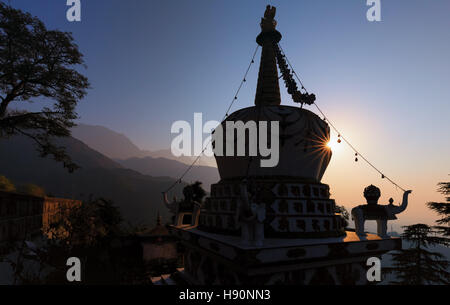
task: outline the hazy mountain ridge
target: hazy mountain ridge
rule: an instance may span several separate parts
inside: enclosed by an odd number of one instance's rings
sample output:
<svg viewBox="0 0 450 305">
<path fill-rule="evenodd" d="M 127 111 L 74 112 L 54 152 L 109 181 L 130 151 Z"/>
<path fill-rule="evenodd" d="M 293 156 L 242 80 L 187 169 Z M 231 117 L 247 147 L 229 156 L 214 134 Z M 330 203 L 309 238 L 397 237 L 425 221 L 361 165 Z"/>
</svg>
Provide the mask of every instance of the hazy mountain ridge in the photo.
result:
<svg viewBox="0 0 450 305">
<path fill-rule="evenodd" d="M 79 140 L 70 137 L 58 139 L 57 144 L 66 147 L 68 153 L 81 168 L 71 174 L 59 163 L 49 158 L 40 158 L 31 140 L 24 137 L 14 137 L 7 140 L 0 140 L 0 174 L 4 175 L 17 184 L 30 183 L 36 184 L 44 188 L 49 195 L 80 199 L 87 199 L 91 194 L 95 197 L 104 197 L 113 200 L 120 208 L 126 220 L 136 223 L 153 223 L 159 210 L 165 219 L 169 219 L 169 214 L 162 202 L 161 192 L 169 187 L 176 180 L 168 177 L 151 177 L 130 169 L 125 169 L 121 165 L 89 147 Z M 174 194 L 180 195 L 183 183 L 174 189 Z"/>
<path fill-rule="evenodd" d="M 96 125 L 91 125 L 79 124 L 72 129 L 72 137 L 76 138 L 80 140 L 91 148 L 112 159 L 124 159 L 132 157 L 142 157 L 144 155 L 140 148 L 133 144 L 129 138 L 122 134 L 111 130 L 105 127 Z"/>
<path fill-rule="evenodd" d="M 143 158 L 132 158 L 124 160 L 115 160 L 124 167 L 137 171 L 143 174 L 154 176 L 160 176 L 179 177 L 188 167 L 188 165 L 177 161 L 164 158 L 158 158 L 147 157 Z M 182 180 L 188 183 L 197 181 L 201 181 L 205 190 L 209 191 L 211 184 L 216 183 L 220 180 L 220 177 L 217 168 L 205 166 L 194 166 Z"/>
<path fill-rule="evenodd" d="M 187 156 L 183 156 L 177 157 L 172 154 L 171 150 L 167 149 L 166 150 L 146 151 L 144 151 L 148 153 L 147 157 L 148 156 L 155 158 L 163 158 L 176 161 L 187 165 L 191 165 L 197 158 L 196 156 L 189 157 Z M 199 166 L 212 167 L 216 169 L 217 169 L 217 164 L 214 157 L 208 157 L 203 155 L 203 156 L 196 161 L 195 166 Z"/>
<path fill-rule="evenodd" d="M 163 217 L 168 219 L 169 215 L 167 209 L 163 206 L 161 192 L 167 189 L 188 168 L 187 164 L 191 164 L 193 157 L 179 158 L 174 157 L 169 150 L 161 150 L 153 152 L 142 150 L 132 143 L 125 135 L 112 131 L 104 127 L 81 124 L 72 130 L 73 137 L 56 139 L 57 144 L 65 147 L 75 163 L 82 167 L 71 175 L 58 163 L 50 158 L 40 158 L 35 149 L 32 141 L 24 137 L 14 137 L 8 140 L 0 140 L 0 174 L 8 177 L 17 184 L 32 183 L 43 187 L 49 195 L 86 200 L 91 194 L 95 197 L 104 197 L 113 200 L 121 209 L 126 219 L 135 223 L 151 223 L 155 221 L 157 212 L 160 211 Z M 211 183 L 215 183 L 220 180 L 217 168 L 205 166 L 194 166 L 182 181 L 188 182 L 203 181 L 205 190 L 209 191 Z M 185 183 L 178 185 L 169 196 L 176 195 L 181 198 L 181 190 Z M 168 154 L 172 159 L 164 158 Z"/>
<path fill-rule="evenodd" d="M 122 159 L 152 157 L 155 158 L 164 158 L 190 165 L 197 157 L 188 157 L 184 156 L 178 157 L 174 156 L 169 149 L 165 149 L 152 151 L 148 150 L 142 150 L 136 145 L 126 136 L 103 126 L 82 124 L 80 124 L 72 129 L 72 136 L 80 140 L 93 149 L 112 159 Z M 211 157 L 202 156 L 195 165 L 216 167 L 215 159 Z"/>
</svg>

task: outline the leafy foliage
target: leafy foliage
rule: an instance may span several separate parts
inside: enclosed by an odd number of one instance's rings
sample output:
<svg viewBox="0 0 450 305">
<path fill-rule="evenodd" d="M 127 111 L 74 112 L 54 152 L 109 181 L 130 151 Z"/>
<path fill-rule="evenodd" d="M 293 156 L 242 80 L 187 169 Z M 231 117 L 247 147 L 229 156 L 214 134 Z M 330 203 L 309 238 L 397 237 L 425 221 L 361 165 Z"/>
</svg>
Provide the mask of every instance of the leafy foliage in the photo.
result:
<svg viewBox="0 0 450 305">
<path fill-rule="evenodd" d="M 383 270 L 387 272 L 396 274 L 397 280 L 391 282 L 392 284 L 409 285 L 440 284 L 450 284 L 450 274 L 447 270 L 450 265 L 443 255 L 437 252 L 433 252 L 429 250 L 430 246 L 446 244 L 446 239 L 435 235 L 436 232 L 429 226 L 424 224 L 414 224 L 416 225 L 406 226 L 404 232 L 401 237 L 407 241 L 411 242 L 413 247 L 394 252 L 392 255 L 393 259 L 393 266 Z"/>
<path fill-rule="evenodd" d="M 184 200 L 187 202 L 196 202 L 201 203 L 203 199 L 206 195 L 206 191 L 202 188 L 202 182 L 196 181 L 196 182 L 187 186 L 183 189 Z"/>
<path fill-rule="evenodd" d="M 89 201 L 78 206 L 73 206 L 60 210 L 61 217 L 57 221 L 52 223 L 44 232 L 44 234 L 52 237 L 52 241 L 59 244 L 63 244 L 67 251 L 72 251 L 78 248 L 85 248 L 94 247 L 103 243 L 116 236 L 120 233 L 120 226 L 122 219 L 119 210 L 115 207 L 111 201 L 102 198 L 93 201 Z"/>
<path fill-rule="evenodd" d="M 341 214 L 341 215 L 344 220 L 344 227 L 348 227 L 349 223 L 349 215 L 350 215 L 348 211 L 345 207 L 346 206 L 340 206 L 336 205 L 335 208 L 335 213 L 337 213 Z"/>
<path fill-rule="evenodd" d="M 65 137 L 70 136 L 70 128 L 74 126 L 73 120 L 77 118 L 75 108 L 79 100 L 83 99 L 89 86 L 88 79 L 77 71 L 77 67 L 84 64 L 83 57 L 74 41 L 71 33 L 47 29 L 41 20 L 28 14 L 0 2 L 0 139 L 18 134 L 27 136 L 34 140 L 38 151 L 42 157 L 50 155 L 57 161 L 61 162 L 71 172 L 78 168 L 66 153 L 64 147 L 59 147 L 52 142 L 52 137 Z M 22 106 L 26 103 L 42 102 L 41 112 L 29 112 L 13 106 Z M 47 103 L 53 101 L 53 106 Z"/>
<path fill-rule="evenodd" d="M 4 176 L 0 176 L 0 191 L 11 192 L 17 191 L 16 190 L 16 188 L 12 182 Z"/>
<path fill-rule="evenodd" d="M 33 196 L 40 197 L 45 197 L 46 195 L 46 193 L 44 189 L 34 184 L 26 184 L 22 186 L 19 189 L 21 193 Z"/>
<path fill-rule="evenodd" d="M 58 219 L 45 228 L 43 233 L 48 237 L 44 245 L 37 247 L 30 247 L 28 242 L 16 243 L 15 250 L 20 253 L 15 260 L 9 260 L 14 271 L 16 283 L 25 284 L 68 284 L 66 277 L 67 268 L 66 261 L 68 257 L 76 257 L 81 260 L 82 268 L 81 274 L 82 278 L 81 284 L 118 284 L 125 283 L 129 284 L 136 283 L 140 284 L 147 283 L 142 258 L 142 251 L 138 240 L 134 238 L 134 235 L 122 227 L 122 218 L 119 211 L 110 200 L 96 198 L 80 205 L 61 210 Z M 29 272 L 25 266 L 25 260 L 33 260 L 38 267 L 38 272 Z"/>
</svg>

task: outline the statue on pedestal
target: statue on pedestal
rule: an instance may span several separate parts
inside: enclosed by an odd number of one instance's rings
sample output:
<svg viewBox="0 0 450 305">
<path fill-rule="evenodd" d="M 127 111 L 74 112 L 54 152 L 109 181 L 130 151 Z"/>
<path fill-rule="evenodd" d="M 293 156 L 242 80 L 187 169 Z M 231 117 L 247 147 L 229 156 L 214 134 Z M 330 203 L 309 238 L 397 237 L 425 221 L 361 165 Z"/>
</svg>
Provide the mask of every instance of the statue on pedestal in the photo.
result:
<svg viewBox="0 0 450 305">
<path fill-rule="evenodd" d="M 241 224 L 241 240 L 243 244 L 248 245 L 262 246 L 264 239 L 264 222 L 266 215 L 266 207 L 264 203 L 258 203 L 254 202 L 249 198 L 246 180 L 240 186 L 240 190 L 241 202 L 239 210 L 239 220 Z"/>
<path fill-rule="evenodd" d="M 173 224 L 177 227 L 180 221 L 179 217 L 179 211 L 180 201 L 178 201 L 176 196 L 174 196 L 172 201 L 171 202 L 169 201 L 167 193 L 163 193 L 163 201 L 165 205 L 168 209 L 174 216 L 174 219 Z"/>
<path fill-rule="evenodd" d="M 381 237 L 387 237 L 387 221 L 397 219 L 396 214 L 403 212 L 407 207 L 409 194 L 413 191 L 409 190 L 404 192 L 402 204 L 399 206 L 393 205 L 393 199 L 391 198 L 388 205 L 378 205 L 378 200 L 381 195 L 380 189 L 374 185 L 370 185 L 364 189 L 364 196 L 367 202 L 367 205 L 360 205 L 352 209 L 351 214 L 355 224 L 355 230 L 358 235 L 365 235 L 364 230 L 364 224 L 366 220 L 377 220 L 377 234 Z"/>
<path fill-rule="evenodd" d="M 191 215 L 191 220 L 189 224 L 192 226 L 197 226 L 201 208 L 203 204 L 203 199 L 206 195 L 206 193 L 201 186 L 202 182 L 195 182 L 194 184 L 186 186 L 183 190 L 184 199 L 179 201 L 178 202 L 175 196 L 171 203 L 167 197 L 167 193 L 163 193 L 164 197 L 163 199 L 166 206 L 174 216 L 174 225 L 177 226 L 186 225 L 183 220 L 185 215 Z"/>
</svg>

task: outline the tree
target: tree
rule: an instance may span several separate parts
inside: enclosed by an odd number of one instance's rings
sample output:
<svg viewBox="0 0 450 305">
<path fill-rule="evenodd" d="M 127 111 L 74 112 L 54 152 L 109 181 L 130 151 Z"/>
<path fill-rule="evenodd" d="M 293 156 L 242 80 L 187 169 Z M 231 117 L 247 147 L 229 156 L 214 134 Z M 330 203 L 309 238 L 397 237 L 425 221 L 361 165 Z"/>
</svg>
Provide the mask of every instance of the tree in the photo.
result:
<svg viewBox="0 0 450 305">
<path fill-rule="evenodd" d="M 401 237 L 412 244 L 411 248 L 399 250 L 391 254 L 393 258 L 393 266 L 383 270 L 389 273 L 395 273 L 397 280 L 391 282 L 391 284 L 410 285 L 439 284 L 450 284 L 450 273 L 446 271 L 450 264 L 441 253 L 429 251 L 430 246 L 445 244 L 445 239 L 434 235 L 434 231 L 430 226 L 423 224 L 416 224 L 409 226 L 404 226 L 405 230 Z"/>
<path fill-rule="evenodd" d="M 73 249 L 94 247 L 117 236 L 121 231 L 120 226 L 122 219 L 120 212 L 117 207 L 113 205 L 112 201 L 101 198 L 95 200 L 91 200 L 80 205 L 61 208 L 59 212 L 60 217 L 45 230 L 44 234 L 51 237 L 56 242 L 63 245 L 69 251 L 75 251 Z"/>
<path fill-rule="evenodd" d="M 450 182 L 442 182 L 438 184 L 438 192 L 439 192 L 446 196 L 446 202 L 428 202 L 427 205 L 428 207 L 443 217 L 435 222 L 439 225 L 435 226 L 435 228 L 439 233 L 446 237 L 448 236 L 446 245 L 449 246 L 450 242 Z"/>
<path fill-rule="evenodd" d="M 5 138 L 15 135 L 22 135 L 30 138 L 35 142 L 37 150 L 42 157 L 51 156 L 57 161 L 61 162 L 71 172 L 78 168 L 66 153 L 64 147 L 59 147 L 53 143 L 52 138 L 70 136 L 70 128 L 75 126 L 74 121 L 77 117 L 75 110 L 76 105 L 86 94 L 89 87 L 88 79 L 75 69 L 84 65 L 83 57 L 74 41 L 71 33 L 54 30 L 47 30 L 43 22 L 27 13 L 0 2 L 0 138 Z M 31 112 L 24 110 L 24 104 L 37 102 L 42 104 L 41 111 Z"/>
<path fill-rule="evenodd" d="M 66 283 L 66 273 L 67 269 L 65 260 L 69 257 L 79 257 L 83 266 L 82 279 L 82 284 L 91 284 L 146 283 L 145 273 L 140 245 L 131 234 L 122 227 L 122 217 L 118 208 L 109 200 L 100 198 L 86 202 L 81 205 L 62 211 L 62 217 L 48 228 L 44 234 L 50 237 L 43 262 L 52 266 L 54 271 L 47 276 L 46 283 Z"/>
<path fill-rule="evenodd" d="M 3 257 L 3 261 L 9 263 L 13 270 L 15 283 L 22 284 L 68 284 L 66 277 L 67 267 L 66 262 L 69 257 L 76 257 L 81 260 L 82 272 L 82 284 L 147 284 L 149 279 L 145 272 L 140 243 L 134 232 L 130 232 L 122 227 L 122 218 L 119 210 L 111 201 L 104 199 L 90 200 L 81 205 L 73 206 L 60 210 L 58 219 L 43 230 L 47 239 L 38 246 L 25 240 L 9 247 L 19 253 L 15 259 L 11 260 L 7 256 Z M 33 261 L 35 268 L 29 271 L 26 265 Z"/>
<path fill-rule="evenodd" d="M 8 179 L 4 176 L 0 176 L 0 191 L 11 192 L 17 191 L 13 183 Z"/>
<path fill-rule="evenodd" d="M 202 182 L 198 181 L 196 181 L 196 182 L 187 186 L 183 189 L 183 193 L 185 200 L 186 201 L 191 202 L 196 202 L 201 203 L 206 195 L 206 191 L 202 188 Z"/>
<path fill-rule="evenodd" d="M 344 223 L 344 227 L 347 228 L 349 224 L 349 213 L 347 209 L 343 206 L 336 205 L 335 208 L 335 213 L 336 213 L 340 214 L 343 219 Z"/>
</svg>

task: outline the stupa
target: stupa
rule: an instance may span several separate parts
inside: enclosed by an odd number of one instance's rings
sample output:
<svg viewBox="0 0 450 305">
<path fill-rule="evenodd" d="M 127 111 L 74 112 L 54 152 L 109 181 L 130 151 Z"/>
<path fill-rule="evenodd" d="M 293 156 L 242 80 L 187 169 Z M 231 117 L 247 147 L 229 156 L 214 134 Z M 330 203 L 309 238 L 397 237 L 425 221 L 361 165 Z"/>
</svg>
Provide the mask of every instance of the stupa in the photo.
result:
<svg viewBox="0 0 450 305">
<path fill-rule="evenodd" d="M 205 200 L 198 217 L 188 225 L 171 225 L 171 232 L 180 238 L 185 250 L 184 257 L 185 267 L 181 274 L 187 283 L 195 285 L 265 284 L 366 284 L 367 258 L 378 257 L 387 252 L 401 247 L 401 239 L 371 234 L 358 235 L 353 231 L 345 231 L 343 218 L 336 211 L 335 201 L 330 196 L 330 186 L 320 182 L 333 154 L 326 145 L 330 137 L 330 129 L 327 123 L 314 113 L 302 107 L 281 106 L 278 66 L 294 101 L 304 104 L 313 104 L 315 96 L 299 92 L 289 77 L 289 71 L 278 46 L 282 36 L 276 29 L 275 8 L 268 6 L 261 22 L 261 31 L 256 40 L 262 49 L 256 96 L 255 106 L 238 110 L 226 118 L 222 125 L 229 121 L 279 122 L 279 163 L 274 167 L 261 167 L 262 156 L 215 156 L 221 180 L 211 186 L 210 197 Z M 228 144 L 225 137 L 223 145 Z M 247 149 L 250 142 L 246 139 Z"/>
</svg>

